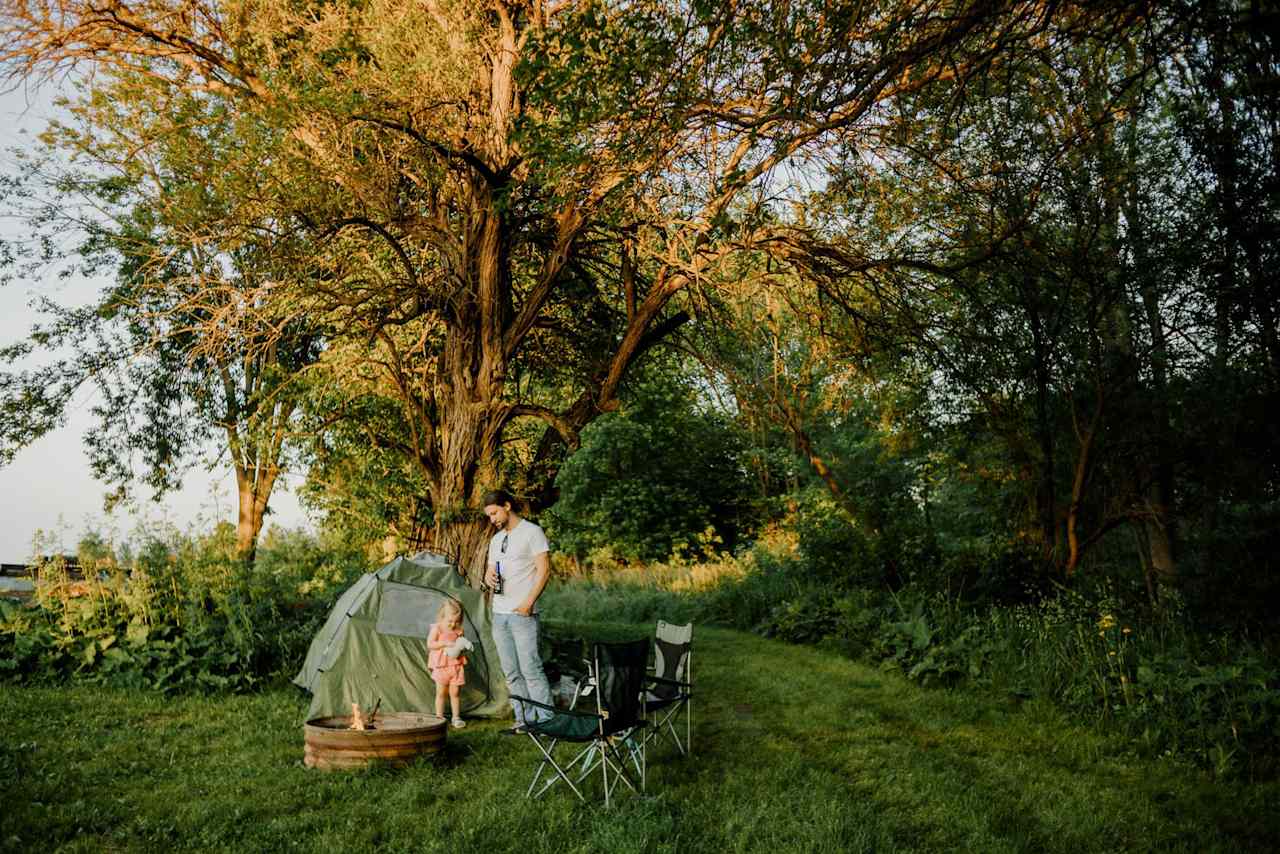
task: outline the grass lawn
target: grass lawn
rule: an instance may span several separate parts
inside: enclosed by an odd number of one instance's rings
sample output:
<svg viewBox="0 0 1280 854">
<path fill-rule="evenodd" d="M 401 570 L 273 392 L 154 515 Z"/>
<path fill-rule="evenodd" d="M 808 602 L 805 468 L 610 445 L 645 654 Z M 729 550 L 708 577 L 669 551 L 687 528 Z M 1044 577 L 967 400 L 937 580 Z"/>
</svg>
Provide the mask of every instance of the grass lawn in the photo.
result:
<svg viewBox="0 0 1280 854">
<path fill-rule="evenodd" d="M 1271 851 L 1280 839 L 1280 785 L 1217 784 L 1183 765 L 1135 758 L 1089 729 L 1070 726 L 1049 706 L 1008 704 L 966 693 L 922 690 L 903 679 L 819 652 L 735 632 L 701 629 L 695 635 L 695 756 L 651 755 L 649 790 L 643 797 L 622 791 L 610 812 L 582 805 L 563 788 L 531 803 L 523 795 L 537 755 L 528 740 L 499 736 L 497 721 L 478 721 L 450 737 L 443 757 L 401 770 L 327 773 L 304 769 L 301 760 L 305 699 L 290 686 L 246 696 L 164 698 L 112 690 L 0 688 L 0 716 L 7 723 L 0 758 L 0 851 L 372 851 L 522 852 L 735 851 Z M 569 629 L 596 636 L 643 636 L 649 628 L 599 624 Z"/>
</svg>

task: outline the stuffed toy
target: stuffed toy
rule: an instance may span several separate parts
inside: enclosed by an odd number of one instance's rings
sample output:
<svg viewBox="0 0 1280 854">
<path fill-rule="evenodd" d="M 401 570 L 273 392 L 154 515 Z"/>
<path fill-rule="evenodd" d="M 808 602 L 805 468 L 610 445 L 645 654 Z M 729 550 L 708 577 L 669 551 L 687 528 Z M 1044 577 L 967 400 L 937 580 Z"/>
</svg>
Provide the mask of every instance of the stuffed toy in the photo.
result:
<svg viewBox="0 0 1280 854">
<path fill-rule="evenodd" d="M 449 658 L 457 658 L 465 652 L 473 649 L 474 647 L 471 641 L 464 636 L 460 636 L 449 646 L 444 648 Z"/>
</svg>

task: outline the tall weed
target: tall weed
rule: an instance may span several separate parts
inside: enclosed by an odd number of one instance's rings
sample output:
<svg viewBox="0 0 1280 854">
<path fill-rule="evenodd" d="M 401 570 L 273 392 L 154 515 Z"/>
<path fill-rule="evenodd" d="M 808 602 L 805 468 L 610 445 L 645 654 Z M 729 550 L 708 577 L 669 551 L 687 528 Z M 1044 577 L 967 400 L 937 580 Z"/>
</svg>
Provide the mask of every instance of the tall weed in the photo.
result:
<svg viewBox="0 0 1280 854">
<path fill-rule="evenodd" d="M 73 579 L 60 557 L 37 566 L 34 598 L 27 604 L 7 604 L 0 611 L 0 679 L 32 683 L 52 683 L 70 679 L 171 692 L 190 690 L 248 690 L 268 678 L 292 674 L 332 603 L 331 589 L 346 585 L 359 570 L 334 567 L 335 553 L 319 561 L 314 548 L 301 546 L 306 536 L 268 535 L 260 551 L 260 561 L 251 568 L 235 557 L 234 530 L 224 524 L 207 535 L 148 539 L 137 548 L 97 549 L 92 561 L 83 561 L 84 577 Z"/>
</svg>

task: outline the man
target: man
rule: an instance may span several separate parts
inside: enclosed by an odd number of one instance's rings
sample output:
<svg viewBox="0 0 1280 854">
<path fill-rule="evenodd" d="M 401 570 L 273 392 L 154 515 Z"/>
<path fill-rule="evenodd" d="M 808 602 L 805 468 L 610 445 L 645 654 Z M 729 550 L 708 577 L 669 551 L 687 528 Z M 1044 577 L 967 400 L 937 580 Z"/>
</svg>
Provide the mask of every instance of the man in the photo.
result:
<svg viewBox="0 0 1280 854">
<path fill-rule="evenodd" d="M 492 631 L 510 694 L 526 697 L 541 703 L 551 704 L 551 693 L 538 650 L 539 631 L 537 601 L 544 589 L 550 575 L 549 546 L 543 529 L 516 513 L 516 501 L 505 490 L 493 490 L 483 497 L 483 509 L 490 522 L 497 530 L 489 545 L 485 582 L 495 592 L 492 602 L 493 612 Z M 512 700 L 516 723 L 511 732 L 521 732 L 527 714 L 536 719 L 537 711 Z"/>
</svg>

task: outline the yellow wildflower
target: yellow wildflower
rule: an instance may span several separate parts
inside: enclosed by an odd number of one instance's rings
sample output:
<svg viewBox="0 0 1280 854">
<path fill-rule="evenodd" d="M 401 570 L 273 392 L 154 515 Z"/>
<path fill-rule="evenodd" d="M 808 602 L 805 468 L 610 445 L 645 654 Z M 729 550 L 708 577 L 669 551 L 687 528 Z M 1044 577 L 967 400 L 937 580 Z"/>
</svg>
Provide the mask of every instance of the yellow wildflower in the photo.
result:
<svg viewBox="0 0 1280 854">
<path fill-rule="evenodd" d="M 1111 628 L 1113 628 L 1116 622 L 1113 616 L 1108 614 L 1102 616 L 1098 623 L 1099 628 L 1105 631 Z"/>
</svg>

